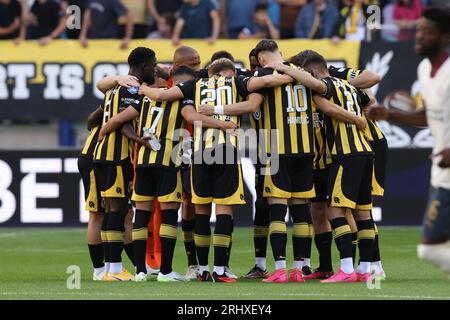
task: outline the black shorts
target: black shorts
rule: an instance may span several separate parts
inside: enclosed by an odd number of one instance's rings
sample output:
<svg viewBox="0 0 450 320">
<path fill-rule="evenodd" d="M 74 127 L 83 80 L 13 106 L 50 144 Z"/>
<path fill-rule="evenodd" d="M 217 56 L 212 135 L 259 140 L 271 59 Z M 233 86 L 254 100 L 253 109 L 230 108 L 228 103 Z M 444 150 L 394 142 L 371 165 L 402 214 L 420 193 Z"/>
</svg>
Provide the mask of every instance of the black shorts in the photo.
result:
<svg viewBox="0 0 450 320">
<path fill-rule="evenodd" d="M 327 168 L 321 169 L 314 169 L 314 186 L 316 194 L 316 196 L 310 200 L 312 201 L 310 202 L 326 202 L 327 200 L 327 190 L 329 171 L 329 166 L 325 167 Z"/>
<path fill-rule="evenodd" d="M 180 170 L 173 170 L 157 167 L 143 167 L 141 168 L 137 168 L 136 173 L 136 179 L 133 193 L 132 200 L 138 202 L 151 201 L 157 198 L 158 201 L 163 203 L 170 202 L 182 202 L 182 187 Z"/>
<path fill-rule="evenodd" d="M 128 198 L 131 196 L 133 176 L 133 167 L 131 163 L 127 161 L 122 164 L 94 163 L 94 171 L 96 180 L 98 184 L 99 189 L 103 198 Z"/>
<path fill-rule="evenodd" d="M 263 167 L 263 166 L 258 160 L 258 162 L 255 166 L 255 189 L 257 197 L 257 198 L 262 197 L 264 188 L 264 175 L 261 174 L 261 170 Z"/>
<path fill-rule="evenodd" d="M 327 202 L 333 207 L 340 207 L 361 210 L 371 210 L 372 206 L 372 196 L 371 192 L 373 168 L 373 156 L 367 156 L 363 155 L 339 159 L 334 159 L 330 167 L 328 183 Z"/>
<path fill-rule="evenodd" d="M 194 204 L 208 204 L 214 202 L 215 204 L 228 205 L 245 204 L 242 170 L 241 164 L 207 164 L 203 163 L 199 164 L 191 164 L 191 180 L 192 202 Z"/>
<path fill-rule="evenodd" d="M 85 204 L 85 210 L 92 212 L 104 212 L 104 207 L 101 198 L 100 190 L 98 189 L 95 177 L 94 170 L 93 160 L 79 155 L 78 160 L 78 169 L 81 176 L 84 188 Z"/>
<path fill-rule="evenodd" d="M 269 163 L 266 167 L 266 174 L 264 177 L 264 188 L 263 197 L 272 197 L 288 199 L 293 198 L 314 198 L 315 194 L 313 174 L 313 157 L 278 157 L 279 163 L 278 169 L 274 163 Z"/>
<path fill-rule="evenodd" d="M 182 166 L 180 170 L 181 174 L 182 185 L 183 193 L 187 195 L 187 197 L 191 198 L 192 196 L 191 188 L 190 175 L 190 166 Z"/>
<path fill-rule="evenodd" d="M 371 145 L 372 149 L 374 152 L 374 166 L 372 182 L 372 196 L 384 196 L 384 191 L 385 179 L 387 163 L 388 155 L 388 145 L 386 140 L 383 140 Z"/>
</svg>

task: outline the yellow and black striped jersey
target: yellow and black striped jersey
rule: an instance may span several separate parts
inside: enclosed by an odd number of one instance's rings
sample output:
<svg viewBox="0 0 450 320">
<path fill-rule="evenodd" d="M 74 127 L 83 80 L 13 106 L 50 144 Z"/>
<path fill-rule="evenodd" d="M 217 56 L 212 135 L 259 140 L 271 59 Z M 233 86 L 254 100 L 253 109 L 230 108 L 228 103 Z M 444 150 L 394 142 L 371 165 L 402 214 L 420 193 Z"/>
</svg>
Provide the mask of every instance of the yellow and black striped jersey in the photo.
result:
<svg viewBox="0 0 450 320">
<path fill-rule="evenodd" d="M 80 154 L 80 156 L 91 159 L 93 159 L 93 156 L 98 137 L 100 130 L 100 126 L 98 126 L 91 129 Z"/>
<path fill-rule="evenodd" d="M 178 101 L 169 101 L 159 102 L 153 101 L 145 96 L 141 104 L 133 107 L 140 113 L 137 132 L 139 136 L 143 136 L 145 127 L 155 134 L 156 138 L 160 140 L 160 149 L 157 151 L 145 146 L 140 146 L 138 150 L 137 159 L 137 167 L 164 167 L 172 169 L 180 168 L 181 162 L 183 135 L 186 123 L 181 114 L 182 104 Z"/>
<path fill-rule="evenodd" d="M 372 149 L 370 145 L 367 141 L 363 132 L 356 127 L 356 125 L 339 121 L 331 117 L 325 116 L 325 120 L 327 140 L 328 147 L 330 148 L 331 156 L 336 158 L 366 154 L 372 154 Z M 325 96 L 329 100 L 347 111 L 355 114 L 359 116 L 363 116 L 362 106 L 368 103 L 369 97 L 362 91 L 349 84 L 347 81 L 332 77 L 328 77 L 323 79 L 327 86 L 327 92 Z"/>
<path fill-rule="evenodd" d="M 261 147 L 268 155 L 275 153 L 281 156 L 313 156 L 314 152 L 314 139 L 312 115 L 312 93 L 310 89 L 300 84 L 293 83 L 271 88 L 267 88 L 259 92 L 264 95 L 264 101 L 261 114 L 261 123 L 264 130 L 264 141 L 260 141 Z M 279 73 L 275 70 L 270 68 L 261 68 L 254 75 L 261 76 Z"/>
<path fill-rule="evenodd" d="M 313 114 L 314 136 L 314 169 L 324 169 L 332 162 L 331 157 L 326 138 L 326 129 L 324 116 L 321 110 L 318 109 L 313 100 L 312 108 Z"/>
<path fill-rule="evenodd" d="M 205 78 L 197 80 L 192 80 L 178 85 L 182 92 L 184 97 L 183 101 L 183 105 L 193 105 L 197 108 L 201 105 L 229 105 L 237 103 L 244 100 L 249 93 L 247 89 L 247 83 L 250 77 L 239 76 L 237 77 L 226 77 L 216 75 L 210 78 Z M 194 126 L 194 152 L 225 145 L 237 149 L 238 147 L 238 137 L 230 135 L 220 129 L 204 128 Z M 231 121 L 240 126 L 241 120 L 241 116 L 220 115 L 214 115 L 215 118 L 224 121 Z"/>
<path fill-rule="evenodd" d="M 385 136 L 378 126 L 375 121 L 366 118 L 367 120 L 367 125 L 365 130 L 364 133 L 366 137 L 366 140 L 372 144 L 375 144 L 381 141 L 387 140 Z"/>
<path fill-rule="evenodd" d="M 121 163 L 126 160 L 129 161 L 131 156 L 130 149 L 131 142 L 121 132 L 121 128 L 108 134 L 100 141 L 97 142 L 94 152 L 94 162 L 117 163 Z M 135 87 L 127 88 L 117 85 L 115 87 L 107 92 L 104 99 L 103 120 L 102 126 L 115 115 L 119 113 L 119 110 L 127 108 L 129 106 L 139 105 L 141 103 L 142 97 L 138 95 L 138 88 Z"/>
<path fill-rule="evenodd" d="M 330 66 L 329 69 L 330 76 L 346 80 L 352 79 L 361 74 L 365 70 L 359 70 L 345 67 L 341 68 L 337 68 L 333 66 Z M 366 139 L 371 143 L 375 143 L 386 140 L 384 135 L 378 126 L 376 122 L 369 119 L 367 119 L 368 125 L 365 131 Z"/>
</svg>

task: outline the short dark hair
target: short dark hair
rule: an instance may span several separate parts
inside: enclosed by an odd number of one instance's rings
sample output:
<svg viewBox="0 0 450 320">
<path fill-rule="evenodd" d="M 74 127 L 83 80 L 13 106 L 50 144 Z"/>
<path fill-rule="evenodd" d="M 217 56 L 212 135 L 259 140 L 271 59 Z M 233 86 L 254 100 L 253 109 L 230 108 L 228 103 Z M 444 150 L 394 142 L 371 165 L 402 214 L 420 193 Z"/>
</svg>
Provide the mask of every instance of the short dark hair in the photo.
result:
<svg viewBox="0 0 450 320">
<path fill-rule="evenodd" d="M 318 66 L 321 70 L 327 70 L 328 68 L 326 59 L 321 55 L 317 53 L 316 55 L 313 55 L 306 58 L 303 63 L 303 67 L 307 68 L 310 65 L 314 65 Z"/>
<path fill-rule="evenodd" d="M 156 56 L 155 52 L 151 49 L 144 47 L 138 47 L 134 49 L 133 49 L 129 55 L 128 58 L 128 63 L 130 67 L 136 67 L 144 63 L 153 62 L 157 61 L 156 60 Z"/>
<path fill-rule="evenodd" d="M 434 22 L 442 33 L 449 33 L 450 31 L 450 6 L 442 6 L 438 7 L 436 6 L 432 6 L 427 8 L 423 11 L 423 17 L 429 20 Z"/>
<path fill-rule="evenodd" d="M 253 48 L 249 53 L 249 59 L 252 57 L 256 57 L 255 52 L 255 48 Z"/>
<path fill-rule="evenodd" d="M 214 74 L 217 74 L 224 70 L 228 70 L 229 69 L 235 71 L 236 69 L 234 63 L 230 60 L 226 58 L 221 58 L 219 59 L 214 61 L 209 65 L 208 70 L 209 71 Z"/>
<path fill-rule="evenodd" d="M 181 66 L 172 71 L 172 75 L 173 77 L 183 75 L 189 75 L 195 78 L 196 74 L 195 75 L 195 71 L 190 68 L 186 66 Z"/>
<path fill-rule="evenodd" d="M 210 61 L 212 62 L 221 58 L 226 58 L 232 61 L 233 62 L 235 62 L 233 55 L 229 52 L 224 50 L 222 50 L 214 53 L 211 57 Z"/>
<path fill-rule="evenodd" d="M 255 12 L 262 11 L 267 11 L 268 9 L 268 4 L 266 3 L 260 3 L 262 4 L 258 4 L 255 8 Z"/>
<path fill-rule="evenodd" d="M 160 66 L 156 66 L 155 69 L 155 76 L 159 78 L 163 79 L 167 81 L 168 80 L 170 76 L 164 69 L 159 67 Z"/>
<path fill-rule="evenodd" d="M 274 52 L 279 49 L 277 43 L 273 40 L 267 39 L 263 39 L 265 40 L 262 40 L 256 45 L 254 54 L 255 54 L 256 57 L 258 57 L 259 53 L 266 51 Z"/>
<path fill-rule="evenodd" d="M 321 55 L 317 52 L 313 50 L 304 50 L 291 57 L 288 61 L 298 67 L 303 67 L 306 59 L 307 59 L 314 56 L 319 56 Z"/>
</svg>

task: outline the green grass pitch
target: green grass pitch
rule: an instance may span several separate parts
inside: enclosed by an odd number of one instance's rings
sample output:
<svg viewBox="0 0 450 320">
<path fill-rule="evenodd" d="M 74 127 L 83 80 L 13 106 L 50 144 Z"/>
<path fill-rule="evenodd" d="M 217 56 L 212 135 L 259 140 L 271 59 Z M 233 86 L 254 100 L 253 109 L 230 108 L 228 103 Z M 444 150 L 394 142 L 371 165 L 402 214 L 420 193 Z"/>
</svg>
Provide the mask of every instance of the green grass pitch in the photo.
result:
<svg viewBox="0 0 450 320">
<path fill-rule="evenodd" d="M 160 283 L 153 281 L 142 283 L 115 283 L 93 282 L 91 278 L 91 267 L 83 229 L 18 229 L 2 228 L 0 232 L 0 299 L 258 299 L 384 299 L 450 299 L 450 281 L 444 273 L 421 261 L 416 256 L 416 246 L 420 232 L 418 228 L 380 228 L 381 252 L 388 279 L 380 283 L 380 289 L 369 289 L 365 283 L 349 284 L 321 284 L 317 282 L 277 284 L 266 284 L 259 281 L 242 281 L 232 284 L 222 284 L 191 282 L 187 283 Z M 238 275 L 245 274 L 254 263 L 252 233 L 251 228 L 236 228 L 233 238 L 233 249 L 230 268 Z M 77 290 L 67 290 L 67 268 L 71 265 L 78 265 L 81 271 L 81 288 Z M 182 241 L 178 240 L 174 264 L 175 270 L 184 273 L 186 269 L 186 259 Z M 313 247 L 312 263 L 314 268 L 317 261 L 316 249 Z M 124 253 L 125 264 L 128 269 L 133 270 Z M 334 247 L 333 256 L 336 262 L 338 255 Z M 268 266 L 273 267 L 273 260 L 268 258 Z M 292 257 L 290 240 L 288 256 Z"/>
</svg>

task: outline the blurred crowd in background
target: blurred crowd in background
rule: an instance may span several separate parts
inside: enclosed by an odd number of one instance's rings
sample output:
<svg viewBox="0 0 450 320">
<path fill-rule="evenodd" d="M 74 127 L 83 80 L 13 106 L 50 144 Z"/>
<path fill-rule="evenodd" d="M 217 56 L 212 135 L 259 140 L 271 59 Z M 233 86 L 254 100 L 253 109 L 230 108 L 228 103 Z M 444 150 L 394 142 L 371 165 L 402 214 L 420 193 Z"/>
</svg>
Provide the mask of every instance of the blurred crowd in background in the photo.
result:
<svg viewBox="0 0 450 320">
<path fill-rule="evenodd" d="M 317 39 L 329 38 L 338 43 L 341 39 L 373 41 L 379 39 L 390 41 L 411 41 L 414 37 L 416 25 L 425 6 L 448 4 L 450 0 L 0 0 L 0 40 L 9 39 L 18 44 L 25 39 L 37 40 L 43 46 L 57 38 L 78 39 L 83 46 L 89 46 L 89 39 L 121 39 L 121 48 L 127 48 L 130 39 L 169 39 L 176 45 L 184 39 L 204 39 L 213 44 L 218 39 L 239 39 L 256 38 L 289 39 L 294 38 Z M 378 5 L 381 20 L 367 21 L 376 11 L 367 10 L 370 5 Z M 68 25 L 77 26 L 77 12 L 69 9 L 74 5 L 81 9 L 78 21 L 81 28 L 69 29 Z M 376 26 L 380 28 L 368 28 L 367 25 Z"/>
</svg>

